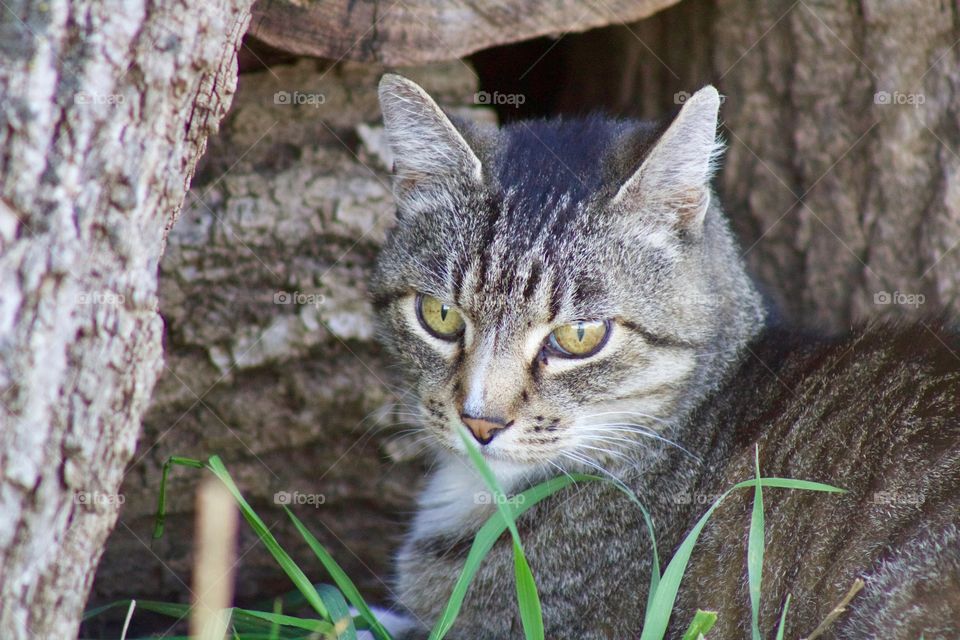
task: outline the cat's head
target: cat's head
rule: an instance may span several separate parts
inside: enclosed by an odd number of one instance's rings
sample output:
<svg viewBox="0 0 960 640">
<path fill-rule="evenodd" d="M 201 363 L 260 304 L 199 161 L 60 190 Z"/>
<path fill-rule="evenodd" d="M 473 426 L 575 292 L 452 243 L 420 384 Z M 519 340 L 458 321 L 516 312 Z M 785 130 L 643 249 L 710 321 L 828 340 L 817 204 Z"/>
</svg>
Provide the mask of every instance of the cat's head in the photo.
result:
<svg viewBox="0 0 960 640">
<path fill-rule="evenodd" d="M 457 429 L 466 425 L 490 459 L 530 465 L 583 457 L 601 462 L 609 451 L 637 450 L 636 443 L 664 433 L 718 382 L 745 342 L 761 326 L 763 313 L 711 191 L 710 182 L 720 146 L 715 142 L 719 96 L 712 86 L 695 93 L 667 126 L 593 118 L 579 120 L 523 122 L 497 129 L 452 121 L 416 83 L 389 74 L 380 83 L 380 100 L 393 159 L 397 222 L 381 252 L 372 286 L 383 338 L 408 373 L 419 422 L 443 448 L 464 451 Z"/>
</svg>

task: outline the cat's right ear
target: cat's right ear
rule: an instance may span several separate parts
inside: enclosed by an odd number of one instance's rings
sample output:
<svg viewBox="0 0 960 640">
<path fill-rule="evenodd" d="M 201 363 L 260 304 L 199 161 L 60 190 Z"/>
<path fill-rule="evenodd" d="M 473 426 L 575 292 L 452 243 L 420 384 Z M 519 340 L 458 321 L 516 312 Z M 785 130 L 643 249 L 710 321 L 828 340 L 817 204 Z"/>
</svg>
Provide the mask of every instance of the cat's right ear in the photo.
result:
<svg viewBox="0 0 960 640">
<path fill-rule="evenodd" d="M 629 211 L 643 212 L 652 219 L 665 223 L 676 232 L 695 235 L 700 232 L 711 198 L 710 181 L 723 147 L 717 140 L 716 134 L 720 96 L 714 87 L 706 86 L 688 98 L 678 114 L 649 151 L 640 167 L 622 186 L 614 197 L 612 203 Z"/>
<path fill-rule="evenodd" d="M 385 74 L 379 83 L 379 97 L 387 137 L 393 159 L 394 187 L 396 196 L 401 199 L 421 187 L 435 186 L 466 178 L 480 183 L 482 177 L 481 162 L 461 134 L 439 107 L 419 85 L 399 75 Z"/>
</svg>

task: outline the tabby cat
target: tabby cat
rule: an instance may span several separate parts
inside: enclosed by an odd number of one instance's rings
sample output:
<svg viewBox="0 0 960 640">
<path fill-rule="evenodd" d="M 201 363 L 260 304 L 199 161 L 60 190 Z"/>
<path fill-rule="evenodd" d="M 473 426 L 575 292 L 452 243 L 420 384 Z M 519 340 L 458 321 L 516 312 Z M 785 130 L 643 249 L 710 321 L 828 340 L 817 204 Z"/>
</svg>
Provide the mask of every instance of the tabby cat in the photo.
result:
<svg viewBox="0 0 960 640">
<path fill-rule="evenodd" d="M 753 475 L 756 444 L 763 475 L 820 481 L 845 488 L 845 495 L 766 489 L 766 561 L 759 623 L 764 638 L 773 638 L 788 593 L 787 638 L 804 637 L 826 618 L 859 577 L 867 584 L 821 638 L 960 638 L 960 338 L 938 323 L 869 326 L 832 338 L 800 333 L 772 322 L 740 259 L 738 248 L 709 184 L 721 150 L 716 138 L 719 95 L 712 86 L 698 91 L 666 125 L 599 118 L 522 122 L 498 128 L 457 121 L 446 115 L 418 85 L 391 74 L 380 83 L 380 100 L 394 164 L 397 221 L 382 251 L 371 287 L 384 341 L 409 374 L 410 398 L 437 457 L 409 533 L 399 553 L 395 594 L 409 620 L 402 637 L 423 638 L 440 615 L 476 532 L 496 508 L 469 461 L 457 429 L 467 428 L 509 494 L 566 471 L 614 476 L 632 489 L 654 516 L 660 551 L 666 560 L 716 495 Z M 530 509 L 517 523 L 542 599 L 546 638 L 636 638 L 640 633 L 651 567 L 651 546 L 640 513 L 611 482 L 576 484 Z M 705 529 L 681 586 L 668 637 L 678 638 L 697 608 L 716 610 L 720 618 L 710 638 L 739 639 L 751 636 L 746 551 L 753 491 L 742 490 L 726 500 Z M 522 638 L 509 540 L 501 538 L 480 569 L 449 638 Z"/>
</svg>

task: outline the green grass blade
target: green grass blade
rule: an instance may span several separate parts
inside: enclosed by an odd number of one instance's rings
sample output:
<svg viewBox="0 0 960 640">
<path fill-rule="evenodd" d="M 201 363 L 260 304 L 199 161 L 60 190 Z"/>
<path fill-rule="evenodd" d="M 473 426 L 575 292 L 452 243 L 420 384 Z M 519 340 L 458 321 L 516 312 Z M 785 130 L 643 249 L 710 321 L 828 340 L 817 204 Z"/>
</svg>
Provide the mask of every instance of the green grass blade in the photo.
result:
<svg viewBox="0 0 960 640">
<path fill-rule="evenodd" d="M 759 618 L 760 600 L 765 539 L 764 538 L 765 521 L 764 516 L 762 488 L 759 463 L 759 450 L 758 445 L 755 451 L 756 482 L 754 492 L 754 499 L 748 541 L 747 563 L 749 592 L 751 609 L 751 628 L 753 640 L 762 640 L 759 627 Z"/>
<path fill-rule="evenodd" d="M 659 586 L 659 581 L 661 577 L 659 556 L 658 552 L 654 527 L 651 515 L 633 491 L 621 481 L 599 476 L 588 476 L 589 478 L 606 482 L 611 484 L 627 496 L 641 511 L 650 538 L 652 554 L 652 563 L 650 581 L 647 600 L 647 611 L 652 605 L 652 599 Z"/>
<path fill-rule="evenodd" d="M 504 491 L 477 446 L 466 433 L 466 428 L 462 427 L 457 430 L 472 462 L 480 474 L 491 493 L 498 510 L 512 536 L 513 542 L 516 592 L 526 640 L 544 640 L 541 608 L 535 582 L 524 553 L 518 530 Z"/>
<path fill-rule="evenodd" d="M 356 630 L 348 605 L 341 592 L 333 586 L 324 584 L 317 587 L 318 592 L 331 616 L 334 627 L 334 637 L 340 640 L 357 640 Z"/>
<path fill-rule="evenodd" d="M 269 640 L 280 640 L 280 623 L 273 621 L 271 625 L 269 633 Z M 283 602 L 282 598 L 275 598 L 273 612 L 276 615 L 282 615 L 283 609 Z"/>
<path fill-rule="evenodd" d="M 324 620 L 331 621 L 332 619 L 317 590 L 302 571 L 280 545 L 263 521 L 246 501 L 235 484 L 218 456 L 211 456 L 206 464 L 207 468 L 217 476 L 233 496 L 238 505 L 243 516 L 267 549 L 295 585 L 303 594 L 307 601 Z"/>
<path fill-rule="evenodd" d="M 713 628 L 717 620 L 717 612 L 698 610 L 694 616 L 689 627 L 682 637 L 682 640 L 699 640 L 705 636 L 708 631 Z"/>
<path fill-rule="evenodd" d="M 278 637 L 277 626 L 288 627 L 331 635 L 334 631 L 334 626 L 328 622 L 314 619 L 305 619 L 279 614 L 239 608 L 233 608 L 231 612 L 231 621 L 234 626 L 239 627 L 244 638 L 268 628 L 266 638 Z M 173 618 L 187 618 L 192 606 L 187 604 L 144 600 L 137 600 L 137 609 L 153 612 Z M 84 615 L 84 620 L 93 617 L 110 609 L 121 607 L 128 608 L 131 600 L 121 600 L 88 610 Z"/>
<path fill-rule="evenodd" d="M 190 605 L 178 603 L 170 603 L 137 599 L 137 610 L 145 610 L 176 618 L 183 617 L 189 614 L 190 609 Z M 83 621 L 94 617 L 108 610 L 120 607 L 129 608 L 131 600 L 127 599 L 112 602 L 101 606 L 89 609 L 83 613 Z"/>
<path fill-rule="evenodd" d="M 732 489 L 722 495 L 706 512 L 687 535 L 666 568 L 652 600 L 652 605 L 645 613 L 644 625 L 640 640 L 661 640 L 665 635 L 673 608 L 680 581 L 684 573 L 697 540 L 702 530 L 712 514 L 726 496 Z"/>
<path fill-rule="evenodd" d="M 652 607 L 647 608 L 641 640 L 662 640 L 667 629 L 681 579 L 685 571 L 694 547 L 702 530 L 717 507 L 731 492 L 746 487 L 763 486 L 835 493 L 843 493 L 844 490 L 821 483 L 781 478 L 762 478 L 739 482 L 722 494 L 700 519 L 687 535 L 676 552 L 662 575 L 660 583 L 652 601 Z"/>
<path fill-rule="evenodd" d="M 468 589 L 483 559 L 492 548 L 497 540 L 508 528 L 499 512 L 492 516 L 477 533 L 461 572 L 449 598 L 443 613 L 431 631 L 430 640 L 442 640 L 452 627 L 458 615 Z M 634 493 L 627 487 L 603 477 L 592 475 L 575 473 L 556 477 L 534 486 L 518 495 L 515 500 L 506 503 L 515 519 L 542 500 L 576 482 L 585 481 L 611 482 L 641 509 L 651 541 L 653 552 L 653 569 L 651 577 L 652 586 L 648 601 L 652 596 L 660 579 L 659 562 L 653 524 L 650 514 Z"/>
<path fill-rule="evenodd" d="M 155 518 L 154 529 L 152 535 L 152 539 L 158 539 L 163 536 L 166 510 L 166 492 L 168 476 L 170 468 L 174 465 L 191 467 L 200 469 L 204 467 L 203 462 L 194 459 L 176 456 L 172 456 L 164 462 L 162 469 L 161 480 L 158 495 L 158 504 Z"/>
<path fill-rule="evenodd" d="M 353 605 L 368 624 L 371 631 L 381 640 L 392 640 L 390 635 L 373 613 L 356 586 L 339 565 L 332 556 L 306 527 L 285 505 L 285 510 L 297 530 L 317 557 L 348 601 Z"/>
<path fill-rule="evenodd" d="M 452 627 L 458 615 L 469 586 L 476 574 L 482 561 L 500 537 L 507 529 L 507 525 L 499 512 L 492 515 L 476 534 L 460 575 L 454 587 L 443 612 L 431 632 L 429 640 L 442 640 Z M 515 519 L 544 499 L 579 480 L 595 480 L 597 477 L 578 474 L 571 474 L 557 477 L 538 484 L 518 495 L 515 500 L 508 503 L 513 518 Z"/>
<path fill-rule="evenodd" d="M 775 478 L 761 478 L 760 481 L 763 487 L 792 489 L 799 490 L 833 493 L 846 493 L 846 490 L 829 485 L 817 482 L 773 477 Z M 754 486 L 757 480 L 747 480 L 734 485 L 733 490 L 741 488 Z"/>
<path fill-rule="evenodd" d="M 526 637 L 540 639 L 545 638 L 545 633 L 542 616 L 542 609 L 534 578 L 522 550 L 514 541 L 514 558 L 517 596 L 521 619 Z"/>
<path fill-rule="evenodd" d="M 778 628 L 776 636 L 776 640 L 783 640 L 785 631 L 785 621 L 791 598 L 791 594 L 788 594 L 782 611 Z"/>
<path fill-rule="evenodd" d="M 234 621 L 250 621 L 250 619 L 270 623 L 270 631 L 271 635 L 281 627 L 289 627 L 330 635 L 334 634 L 334 627 L 331 623 L 320 620 L 300 618 L 282 614 L 237 608 L 233 608 L 233 617 Z"/>
<path fill-rule="evenodd" d="M 456 429 L 466 448 L 469 457 L 493 496 L 494 502 L 507 525 L 516 544 L 522 548 L 515 522 L 507 502 L 506 496 L 495 475 L 484 458 L 478 447 L 467 434 L 465 427 Z"/>
</svg>

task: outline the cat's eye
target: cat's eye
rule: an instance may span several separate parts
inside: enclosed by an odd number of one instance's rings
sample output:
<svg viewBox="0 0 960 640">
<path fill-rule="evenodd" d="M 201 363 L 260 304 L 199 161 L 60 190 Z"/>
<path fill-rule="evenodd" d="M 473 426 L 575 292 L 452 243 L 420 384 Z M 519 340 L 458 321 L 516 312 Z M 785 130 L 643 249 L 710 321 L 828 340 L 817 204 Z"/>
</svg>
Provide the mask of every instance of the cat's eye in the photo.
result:
<svg viewBox="0 0 960 640">
<path fill-rule="evenodd" d="M 610 333 L 610 321 L 577 321 L 557 328 L 551 333 L 548 339 L 548 347 L 557 355 L 573 358 L 584 358 L 596 354 L 606 343 Z"/>
<path fill-rule="evenodd" d="M 453 307 L 432 296 L 422 294 L 418 294 L 415 301 L 417 316 L 422 326 L 432 335 L 440 339 L 452 341 L 457 339 L 464 330 L 464 320 L 460 313 Z"/>
</svg>

